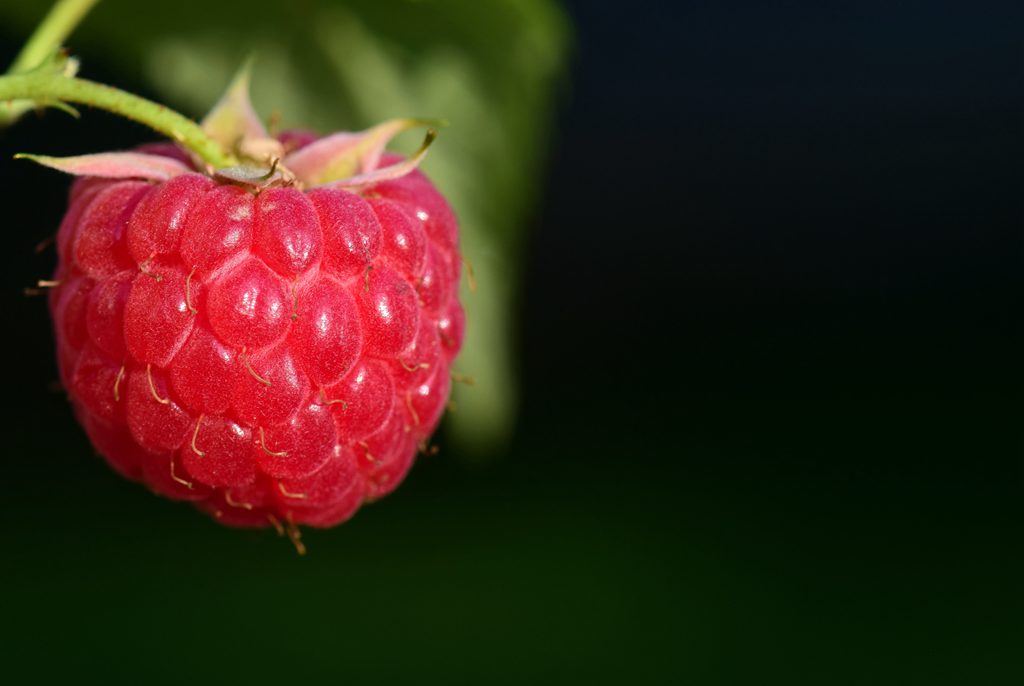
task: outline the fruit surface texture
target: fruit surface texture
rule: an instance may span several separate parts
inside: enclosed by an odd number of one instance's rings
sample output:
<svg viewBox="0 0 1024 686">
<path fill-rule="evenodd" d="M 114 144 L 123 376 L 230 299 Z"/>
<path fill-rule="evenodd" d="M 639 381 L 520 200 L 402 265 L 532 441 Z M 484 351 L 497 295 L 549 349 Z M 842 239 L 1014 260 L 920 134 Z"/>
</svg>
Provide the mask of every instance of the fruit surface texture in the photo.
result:
<svg viewBox="0 0 1024 686">
<path fill-rule="evenodd" d="M 92 443 L 116 471 L 170 499 L 188 501 L 226 525 L 260 527 L 290 523 L 326 527 L 345 521 L 364 503 L 387 494 L 399 484 L 437 426 L 449 400 L 452 362 L 461 347 L 465 323 L 457 293 L 462 263 L 455 217 L 442 196 L 419 170 L 359 187 L 307 187 L 295 182 L 248 186 L 194 171 L 160 181 L 82 176 L 71 185 L 69 208 L 57 234 L 58 264 L 50 297 L 61 380 Z M 148 152 L 174 157 L 170 149 Z"/>
</svg>

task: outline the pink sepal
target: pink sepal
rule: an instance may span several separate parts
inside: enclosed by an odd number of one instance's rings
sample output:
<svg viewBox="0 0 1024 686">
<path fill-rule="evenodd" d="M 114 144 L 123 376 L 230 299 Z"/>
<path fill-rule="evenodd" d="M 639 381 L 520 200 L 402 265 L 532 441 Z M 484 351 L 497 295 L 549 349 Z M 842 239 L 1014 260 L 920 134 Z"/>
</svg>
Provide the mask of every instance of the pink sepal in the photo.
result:
<svg viewBox="0 0 1024 686">
<path fill-rule="evenodd" d="M 67 157 L 56 157 L 28 154 L 17 154 L 15 159 L 27 159 L 44 166 L 77 176 L 87 176 L 107 178 L 130 178 L 154 181 L 163 181 L 192 171 L 185 163 L 169 157 L 135 152 L 108 152 Z"/>
</svg>

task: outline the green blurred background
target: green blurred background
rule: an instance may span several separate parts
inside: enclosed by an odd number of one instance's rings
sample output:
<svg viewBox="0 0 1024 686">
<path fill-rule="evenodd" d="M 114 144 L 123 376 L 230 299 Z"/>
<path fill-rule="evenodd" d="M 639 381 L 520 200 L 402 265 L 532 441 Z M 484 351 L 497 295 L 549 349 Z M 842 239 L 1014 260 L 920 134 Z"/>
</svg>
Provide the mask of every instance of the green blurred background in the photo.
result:
<svg viewBox="0 0 1024 686">
<path fill-rule="evenodd" d="M 113 683 L 249 682 L 325 679 L 340 683 L 1018 684 L 1024 679 L 1024 575 L 1021 440 L 1021 114 L 1018 36 L 1022 10 L 1010 2 L 975 11 L 954 4 L 700 3 L 349 1 L 135 3 L 105 0 L 71 40 L 85 76 L 125 86 L 200 116 L 244 56 L 258 53 L 254 92 L 260 112 L 280 111 L 285 124 L 354 129 L 393 115 L 444 116 L 452 122 L 432 150 L 426 169 L 454 200 L 481 286 L 469 302 L 471 347 L 457 367 L 478 377 L 444 425 L 440 455 L 420 460 L 401 489 L 337 529 L 307 532 L 304 559 L 271 533 L 233 531 L 117 478 L 92 454 L 58 391 L 45 304 L 19 293 L 52 268 L 52 254 L 32 254 L 60 220 L 67 179 L 9 159 L 13 151 L 64 154 L 128 147 L 150 137 L 142 128 L 90 111 L 77 123 L 53 111 L 0 135 L 0 179 L 11 253 L 2 288 L 10 333 L 5 449 L 0 653 L 16 682 L 101 677 Z M 47 3 L 0 1 L 0 58 L 9 61 Z"/>
</svg>

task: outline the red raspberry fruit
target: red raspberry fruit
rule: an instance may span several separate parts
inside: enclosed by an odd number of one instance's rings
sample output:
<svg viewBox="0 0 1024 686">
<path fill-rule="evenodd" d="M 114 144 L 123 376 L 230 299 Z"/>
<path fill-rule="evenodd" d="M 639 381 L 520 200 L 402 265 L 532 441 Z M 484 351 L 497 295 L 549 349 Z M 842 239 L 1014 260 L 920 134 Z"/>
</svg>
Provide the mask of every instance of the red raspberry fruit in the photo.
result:
<svg viewBox="0 0 1024 686">
<path fill-rule="evenodd" d="M 456 294 L 461 268 L 456 221 L 446 201 L 417 169 L 359 186 L 322 185 L 305 191 L 291 181 L 260 187 L 187 170 L 163 180 L 90 177 L 88 165 L 70 191 L 70 206 L 58 234 L 59 263 L 50 302 L 56 333 L 60 374 L 78 417 L 94 445 L 115 470 L 166 497 L 191 502 L 227 525 L 260 527 L 283 522 L 325 527 L 347 520 L 363 502 L 384 496 L 398 485 L 441 418 L 450 390 L 451 364 L 462 343 L 464 316 Z M 163 148 L 148 147 L 163 160 L 186 158 Z"/>
</svg>

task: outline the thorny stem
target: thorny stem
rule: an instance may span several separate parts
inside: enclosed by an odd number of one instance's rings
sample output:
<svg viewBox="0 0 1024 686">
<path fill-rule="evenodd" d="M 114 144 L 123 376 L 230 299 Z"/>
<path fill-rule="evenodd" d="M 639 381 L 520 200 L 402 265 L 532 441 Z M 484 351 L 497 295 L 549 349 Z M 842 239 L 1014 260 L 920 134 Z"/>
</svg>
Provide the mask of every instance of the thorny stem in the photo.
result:
<svg viewBox="0 0 1024 686">
<path fill-rule="evenodd" d="M 57 52 L 74 29 L 99 0 L 58 0 L 23 47 L 8 70 L 8 74 L 24 73 L 38 67 Z M 0 103 L 0 126 L 13 123 L 24 113 L 36 107 L 36 103 L 25 100 Z"/>
<path fill-rule="evenodd" d="M 15 100 L 33 100 L 37 105 L 70 102 L 88 105 L 120 115 L 146 125 L 186 147 L 215 169 L 238 165 L 237 159 L 227 153 L 192 120 L 164 106 L 115 88 L 83 79 L 47 73 L 0 75 L 0 101 Z"/>
</svg>

